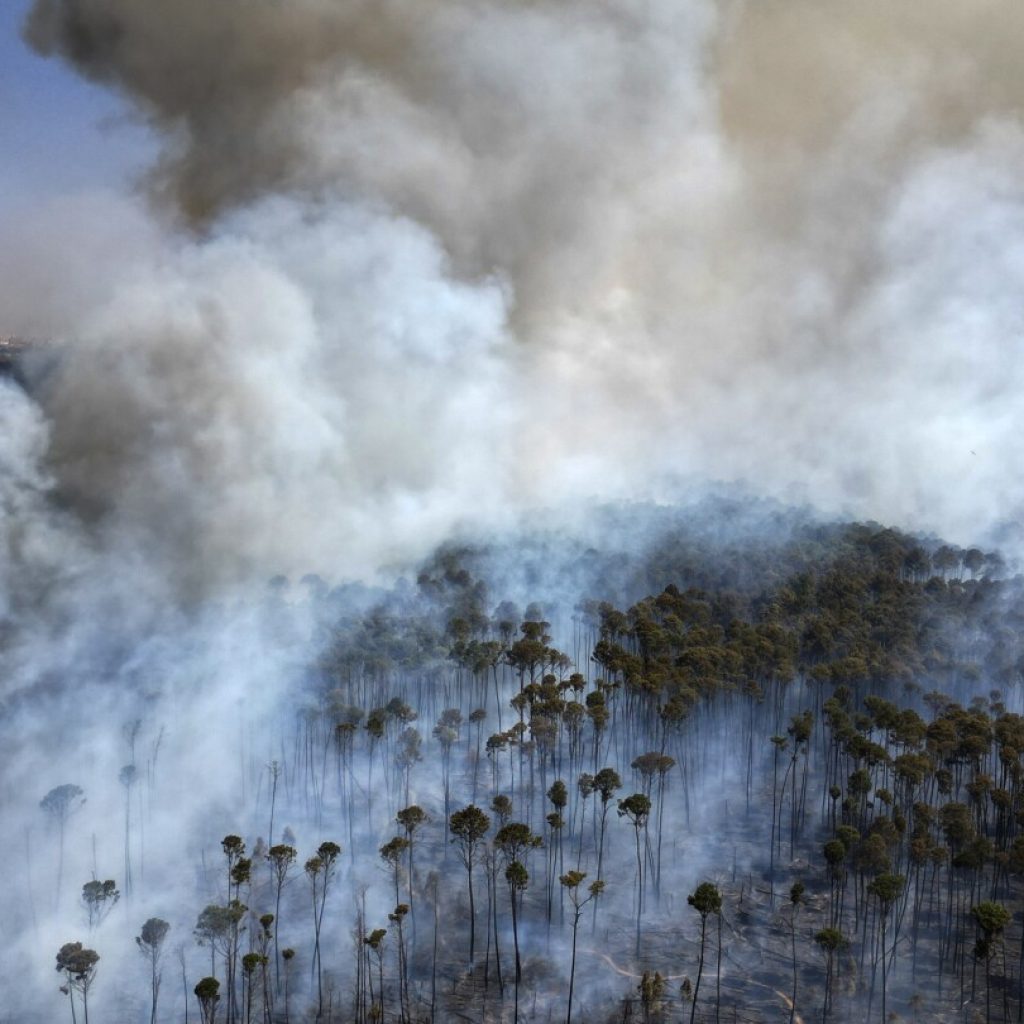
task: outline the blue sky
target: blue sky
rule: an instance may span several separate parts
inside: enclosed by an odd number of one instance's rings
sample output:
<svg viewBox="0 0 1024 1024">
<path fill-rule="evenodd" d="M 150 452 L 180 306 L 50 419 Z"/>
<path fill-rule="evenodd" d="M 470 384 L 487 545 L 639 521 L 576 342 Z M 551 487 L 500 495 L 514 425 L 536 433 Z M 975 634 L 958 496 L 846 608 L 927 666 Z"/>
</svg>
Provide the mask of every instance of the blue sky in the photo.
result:
<svg viewBox="0 0 1024 1024">
<path fill-rule="evenodd" d="M 39 58 L 21 39 L 20 28 L 32 0 L 0 0 L 0 218 L 6 208 L 29 206 L 50 197 L 99 188 L 119 188 L 146 164 L 152 145 L 146 129 L 130 119 L 127 105 L 109 92 L 82 80 L 58 60 Z"/>
</svg>

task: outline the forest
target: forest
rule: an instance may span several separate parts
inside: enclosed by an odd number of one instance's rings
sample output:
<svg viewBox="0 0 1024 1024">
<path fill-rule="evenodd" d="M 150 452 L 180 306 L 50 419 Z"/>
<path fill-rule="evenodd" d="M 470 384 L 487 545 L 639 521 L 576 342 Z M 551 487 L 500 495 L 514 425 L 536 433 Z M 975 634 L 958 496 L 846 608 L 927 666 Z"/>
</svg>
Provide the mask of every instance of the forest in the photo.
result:
<svg viewBox="0 0 1024 1024">
<path fill-rule="evenodd" d="M 766 1022 L 1024 1020 L 1024 726 L 1021 582 L 996 554 L 863 523 L 829 524 L 779 513 L 753 530 L 743 507 L 723 500 L 686 517 L 649 509 L 605 510 L 601 547 L 541 531 L 490 545 L 447 545 L 393 588 L 330 587 L 318 577 L 270 580 L 258 619 L 266 643 L 306 652 L 271 707 L 241 719 L 233 800 L 203 803 L 201 837 L 182 836 L 174 873 L 160 866 L 162 787 L 169 771 L 159 756 L 168 726 L 154 717 L 110 719 L 110 742 L 125 765 L 102 785 L 121 792 L 121 821 L 92 817 L 88 780 L 72 777 L 34 795 L 35 879 L 13 913 L 25 930 L 55 936 L 51 949 L 32 941 L 32 956 L 57 964 L 51 992 L 15 1019 L 246 1024 L 451 1021 Z M 649 539 L 614 545 L 631 528 Z"/>
</svg>

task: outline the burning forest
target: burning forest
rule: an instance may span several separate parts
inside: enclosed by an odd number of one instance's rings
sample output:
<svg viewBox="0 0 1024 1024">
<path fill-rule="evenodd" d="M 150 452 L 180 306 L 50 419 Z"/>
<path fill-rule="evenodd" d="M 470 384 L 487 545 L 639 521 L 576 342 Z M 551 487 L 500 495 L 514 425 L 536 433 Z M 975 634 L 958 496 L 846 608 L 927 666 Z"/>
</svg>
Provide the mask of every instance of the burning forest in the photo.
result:
<svg viewBox="0 0 1024 1024">
<path fill-rule="evenodd" d="M 0 952 L 0 1024 L 369 1024 L 1001 1022 L 1024 1019 L 1024 586 L 1021 575 L 1024 208 L 1020 5 L 986 1 L 677 0 L 15 0 L 0 16 L 14 124 L 26 138 L 78 146 L 94 178 L 77 182 L 24 147 L 0 180 L 0 646 L 0 804 L 7 884 Z M 129 134 L 135 163 L 115 170 L 96 154 Z"/>
<path fill-rule="evenodd" d="M 503 548 L 442 548 L 416 578 L 380 594 L 329 588 L 318 578 L 272 581 L 252 613 L 251 629 L 269 649 L 316 650 L 316 658 L 273 664 L 287 698 L 264 708 L 247 690 L 261 670 L 224 664 L 243 683 L 230 703 L 191 718 L 215 680 L 183 673 L 174 709 L 153 693 L 111 694 L 105 751 L 80 751 L 75 774 L 29 801 L 14 914 L 13 968 L 33 978 L 44 935 L 66 935 L 57 959 L 66 999 L 103 1020 L 184 1019 L 260 1022 L 287 1020 L 839 1020 L 908 1017 L 1009 1019 L 1024 1006 L 1019 946 L 1024 844 L 1021 827 L 1021 588 L 997 555 L 930 543 L 871 524 L 826 526 L 775 510 L 774 541 L 741 533 L 717 540 L 691 523 L 743 515 L 729 499 L 665 519 L 649 509 L 605 510 L 605 552 L 517 535 Z M 483 575 L 504 564 L 519 569 L 543 595 L 589 580 L 592 595 L 572 603 L 529 602 L 509 575 L 502 601 Z M 624 525 L 659 522 L 654 541 L 617 558 L 608 550 Z M 222 747 L 215 780 L 195 747 L 205 727 Z"/>
</svg>

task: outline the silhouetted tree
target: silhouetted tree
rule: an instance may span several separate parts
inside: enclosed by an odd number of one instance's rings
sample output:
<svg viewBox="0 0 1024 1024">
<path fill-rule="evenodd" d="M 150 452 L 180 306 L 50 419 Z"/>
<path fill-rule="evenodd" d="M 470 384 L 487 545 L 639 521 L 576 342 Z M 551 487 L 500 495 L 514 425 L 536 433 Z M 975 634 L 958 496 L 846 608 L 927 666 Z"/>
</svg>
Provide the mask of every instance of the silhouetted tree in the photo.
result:
<svg viewBox="0 0 1024 1024">
<path fill-rule="evenodd" d="M 384 940 L 387 933 L 387 929 L 376 929 L 363 939 L 364 943 L 376 958 L 377 963 L 379 983 L 378 988 L 378 1004 L 379 1012 L 371 1014 L 371 1018 L 383 1022 L 385 1018 L 383 965 L 384 953 Z M 372 983 L 372 974 L 371 977 L 371 1001 L 373 1000 Z"/>
<path fill-rule="evenodd" d="M 519 1002 L 519 989 L 521 978 L 521 962 L 519 942 L 517 905 L 521 894 L 527 888 L 529 881 L 529 873 L 523 864 L 517 860 L 513 860 L 506 868 L 505 873 L 506 881 L 509 887 L 512 916 L 516 969 L 515 980 L 514 1022 L 518 1022 Z"/>
<path fill-rule="evenodd" d="M 1012 916 L 1005 906 L 993 901 L 987 901 L 972 907 L 972 914 L 978 927 L 981 932 L 981 936 L 975 945 L 974 954 L 977 959 L 984 962 L 986 978 L 986 1021 L 991 1024 L 991 978 L 990 961 L 998 950 L 997 943 L 1001 939 L 1005 929 L 1011 922 Z M 1002 1019 L 1006 1021 L 1008 1008 L 1004 998 L 1004 1008 Z"/>
<path fill-rule="evenodd" d="M 410 1020 L 410 1011 L 408 989 L 408 961 L 404 942 L 403 921 L 409 910 L 409 905 L 400 902 L 392 913 L 388 915 L 388 920 L 396 926 L 398 937 L 399 988 L 400 1013 L 403 1024 Z"/>
<path fill-rule="evenodd" d="M 244 994 L 244 1024 L 251 1024 L 252 1020 L 256 994 L 259 989 L 256 983 L 259 972 L 266 967 L 268 960 L 265 955 L 257 952 L 249 952 L 242 957 L 242 963 Z"/>
<path fill-rule="evenodd" d="M 494 842 L 495 848 L 501 852 L 506 865 L 505 876 L 509 889 L 512 917 L 516 970 L 516 1019 L 518 1019 L 518 989 L 522 973 L 518 929 L 519 906 L 522 894 L 528 886 L 529 874 L 522 860 L 530 850 L 539 848 L 542 844 L 541 837 L 534 834 L 527 824 L 519 822 L 511 822 L 502 827 L 495 836 Z"/>
<path fill-rule="evenodd" d="M 643 859 L 641 851 L 641 833 L 646 827 L 651 808 L 651 800 L 642 793 L 636 793 L 618 802 L 618 813 L 620 817 L 625 816 L 634 827 L 637 870 L 637 912 L 636 935 L 636 953 L 639 957 L 641 941 L 641 925 L 643 910 L 644 884 Z"/>
<path fill-rule="evenodd" d="M 588 888 L 588 895 L 584 898 L 580 898 L 579 887 L 586 877 L 586 874 L 578 871 L 571 871 L 560 876 L 560 882 L 563 888 L 568 892 L 573 908 L 572 937 L 572 946 L 570 970 L 570 980 L 567 1004 L 566 1024 L 571 1024 L 577 947 L 577 935 L 579 922 L 582 912 L 582 908 L 588 903 L 595 899 L 603 892 L 605 884 L 602 880 L 593 881 Z"/>
<path fill-rule="evenodd" d="M 819 931 L 815 935 L 815 942 L 826 956 L 826 974 L 825 991 L 822 1014 L 822 1023 L 826 1023 L 831 1008 L 834 972 L 834 958 L 849 942 L 838 928 L 831 927 Z"/>
<path fill-rule="evenodd" d="M 407 892 L 412 924 L 412 943 L 414 950 L 416 943 L 416 907 L 413 895 L 414 873 L 413 845 L 415 833 L 429 820 L 425 811 L 417 805 L 410 805 L 398 811 L 396 815 L 396 821 L 405 831 L 408 842 Z"/>
<path fill-rule="evenodd" d="M 219 991 L 221 983 L 214 977 L 205 977 L 198 982 L 194 990 L 199 1005 L 202 1024 L 214 1024 L 217 1005 L 220 999 Z"/>
<path fill-rule="evenodd" d="M 276 806 L 276 800 L 279 778 L 282 770 L 280 764 L 277 760 L 273 760 L 266 765 L 271 781 L 270 811 L 270 815 L 268 831 L 268 842 L 272 847 L 274 844 L 274 818 Z"/>
<path fill-rule="evenodd" d="M 138 948 L 147 961 L 150 969 L 151 995 L 151 1011 L 150 1024 L 156 1024 L 158 999 L 161 980 L 160 962 L 163 946 L 170 927 L 169 923 L 159 918 L 149 918 L 142 927 L 141 934 L 135 938 Z"/>
<path fill-rule="evenodd" d="M 323 1012 L 323 995 L 321 949 L 320 945 L 323 919 L 329 887 L 333 878 L 336 862 L 341 852 L 340 846 L 330 841 L 325 841 L 318 847 L 316 855 L 308 859 L 305 865 L 305 872 L 310 883 L 314 926 L 314 962 L 317 979 L 318 1002 L 317 1019 L 321 1019 Z"/>
<path fill-rule="evenodd" d="M 291 965 L 295 955 L 295 950 L 291 948 L 285 948 L 281 953 L 281 958 L 284 964 L 284 1014 L 285 1024 L 289 1024 L 290 1014 L 290 977 Z"/>
<path fill-rule="evenodd" d="M 275 983 L 277 991 L 280 992 L 280 960 L 278 936 L 280 929 L 280 907 L 283 888 L 287 880 L 288 874 L 297 857 L 297 851 L 292 845 L 278 844 L 270 847 L 268 854 L 268 862 L 271 868 L 275 886 L 275 919 L 278 923 L 275 933 L 274 943 L 275 949 Z"/>
<path fill-rule="evenodd" d="M 594 777 L 593 782 L 594 790 L 599 794 L 601 802 L 601 812 L 599 836 L 597 874 L 599 879 L 603 877 L 603 856 L 607 814 L 611 800 L 622 785 L 620 777 L 614 769 L 606 767 L 600 770 Z"/>
<path fill-rule="evenodd" d="M 710 914 L 721 915 L 722 899 L 719 891 L 713 884 L 706 882 L 700 884 L 693 893 L 687 897 L 687 902 L 699 913 L 701 921 L 701 930 L 700 951 L 698 972 L 693 994 L 693 1001 L 691 1007 L 690 1024 L 693 1024 L 697 1005 L 705 958 L 706 930 L 707 919 Z"/>
<path fill-rule="evenodd" d="M 886 873 L 878 876 L 867 885 L 867 892 L 878 899 L 881 938 L 882 982 L 882 1010 L 881 1021 L 886 1024 L 887 1020 L 886 1006 L 887 994 L 887 966 L 888 960 L 887 941 L 887 926 L 889 915 L 893 906 L 904 890 L 905 880 L 903 876 Z"/>
<path fill-rule="evenodd" d="M 462 860 L 467 870 L 469 897 L 470 923 L 470 939 L 469 962 L 472 969 L 475 958 L 475 906 L 473 884 L 473 870 L 479 846 L 490 827 L 490 819 L 484 812 L 473 804 L 461 810 L 453 813 L 450 820 L 451 841 L 457 845 Z"/>
<path fill-rule="evenodd" d="M 40 807 L 57 826 L 59 838 L 59 854 L 57 880 L 55 898 L 59 905 L 63 872 L 65 832 L 67 822 L 71 815 L 85 803 L 83 789 L 73 784 L 64 784 L 49 791 L 40 802 Z"/>
<path fill-rule="evenodd" d="M 61 991 L 68 995 L 71 1003 L 72 1019 L 76 1021 L 74 998 L 74 991 L 81 993 L 85 1024 L 88 1024 L 88 993 L 95 979 L 99 955 L 95 950 L 83 947 L 81 942 L 63 944 L 56 957 L 56 970 L 64 975 L 65 983 L 61 987 Z"/>
<path fill-rule="evenodd" d="M 796 1011 L 798 980 L 798 971 L 796 933 L 796 925 L 799 908 L 803 904 L 805 888 L 802 882 L 797 881 L 792 886 L 790 892 L 791 916 L 790 920 L 791 928 L 791 943 L 793 978 L 793 987 L 790 1012 L 790 1024 L 793 1024 Z"/>
<path fill-rule="evenodd" d="M 409 840 L 404 837 L 396 836 L 378 850 L 382 859 L 391 871 L 396 905 L 400 902 L 399 885 L 401 862 L 405 853 L 410 845 Z"/>
<path fill-rule="evenodd" d="M 132 886 L 131 843 L 131 801 L 132 793 L 138 774 L 134 762 L 121 768 L 119 774 L 119 781 L 124 789 L 125 797 L 125 820 L 124 853 L 125 885 L 126 890 L 130 895 Z M 134 738 L 131 745 L 134 749 Z"/>
<path fill-rule="evenodd" d="M 114 880 L 99 881 L 95 879 L 83 885 L 81 900 L 82 905 L 86 912 L 87 921 L 90 933 L 103 922 L 121 897 Z"/>
</svg>

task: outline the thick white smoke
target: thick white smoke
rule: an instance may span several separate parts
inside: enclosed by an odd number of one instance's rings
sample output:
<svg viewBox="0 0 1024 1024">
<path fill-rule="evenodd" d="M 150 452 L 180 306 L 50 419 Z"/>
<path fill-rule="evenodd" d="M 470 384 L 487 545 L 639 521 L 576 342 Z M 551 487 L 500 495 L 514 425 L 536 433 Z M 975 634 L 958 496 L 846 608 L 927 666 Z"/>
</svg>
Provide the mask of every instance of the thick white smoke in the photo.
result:
<svg viewBox="0 0 1024 1024">
<path fill-rule="evenodd" d="M 184 582 L 316 569 L 360 571 L 433 542 L 465 518 L 489 523 L 497 511 L 583 496 L 663 493 L 665 479 L 741 479 L 756 491 L 970 539 L 1016 515 L 1024 493 L 1006 469 L 1018 456 L 1019 320 L 1013 297 L 1021 292 L 1020 77 L 999 15 L 1021 15 L 993 1 L 966 23 L 957 5 L 857 5 L 662 3 L 292 3 L 38 0 L 27 27 L 30 41 L 128 94 L 168 141 L 151 184 L 200 236 L 163 231 L 123 264 L 110 252 L 112 293 L 39 311 L 40 321 L 69 341 L 67 355 L 41 398 L 53 428 L 53 461 L 63 486 L 120 538 L 166 553 Z M 39 284 L 32 260 L 19 278 Z"/>
</svg>

